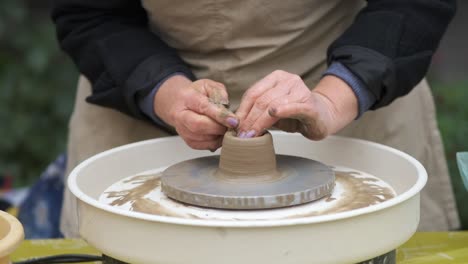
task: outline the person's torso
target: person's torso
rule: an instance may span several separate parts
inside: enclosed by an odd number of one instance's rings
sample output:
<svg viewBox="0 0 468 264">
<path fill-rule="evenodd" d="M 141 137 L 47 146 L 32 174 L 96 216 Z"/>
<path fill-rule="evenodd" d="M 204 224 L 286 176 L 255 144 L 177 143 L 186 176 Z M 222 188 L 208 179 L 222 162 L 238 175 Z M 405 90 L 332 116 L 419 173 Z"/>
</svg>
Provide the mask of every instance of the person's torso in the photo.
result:
<svg viewBox="0 0 468 264">
<path fill-rule="evenodd" d="M 196 1 L 145 0 L 141 1 L 148 14 L 151 30 L 160 37 L 170 46 L 176 49 L 179 55 L 190 67 L 197 78 L 208 78 L 224 83 L 230 94 L 231 104 L 236 106 L 244 91 L 257 81 L 273 71 L 279 69 L 301 75 L 309 86 L 314 86 L 324 68 L 327 48 L 351 23 L 357 13 L 363 5 L 362 0 L 331 0 L 327 1 L 307 0 L 284 1 L 278 0 L 210 0 Z"/>
</svg>

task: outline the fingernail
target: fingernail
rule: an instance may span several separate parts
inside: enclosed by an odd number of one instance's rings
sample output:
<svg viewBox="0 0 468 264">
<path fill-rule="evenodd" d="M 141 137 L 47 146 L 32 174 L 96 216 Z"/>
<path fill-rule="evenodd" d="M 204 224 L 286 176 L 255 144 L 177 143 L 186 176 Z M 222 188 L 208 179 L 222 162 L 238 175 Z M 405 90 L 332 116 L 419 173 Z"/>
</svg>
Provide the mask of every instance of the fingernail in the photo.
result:
<svg viewBox="0 0 468 264">
<path fill-rule="evenodd" d="M 244 138 L 246 133 L 243 131 L 239 133 L 238 136 L 240 138 Z"/>
<path fill-rule="evenodd" d="M 228 119 L 227 117 L 227 122 L 232 128 L 236 128 L 238 125 L 238 120 L 236 118 L 230 117 Z"/>
<path fill-rule="evenodd" d="M 256 133 L 255 130 L 250 130 L 249 133 L 248 131 L 246 135 L 245 133 L 245 138 L 252 138 L 255 134 Z"/>
</svg>

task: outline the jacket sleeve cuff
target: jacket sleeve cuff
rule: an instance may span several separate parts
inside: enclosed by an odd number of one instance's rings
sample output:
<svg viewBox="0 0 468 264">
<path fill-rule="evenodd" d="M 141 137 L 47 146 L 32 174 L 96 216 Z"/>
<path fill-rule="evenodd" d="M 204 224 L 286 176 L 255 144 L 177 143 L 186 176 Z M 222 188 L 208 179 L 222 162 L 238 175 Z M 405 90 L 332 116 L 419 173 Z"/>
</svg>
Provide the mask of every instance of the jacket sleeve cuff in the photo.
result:
<svg viewBox="0 0 468 264">
<path fill-rule="evenodd" d="M 376 101 L 375 97 L 367 88 L 364 83 L 347 68 L 342 64 L 338 62 L 333 62 L 323 75 L 323 76 L 330 75 L 336 76 L 348 84 L 354 93 L 358 101 L 358 114 L 357 119 L 371 107 Z"/>
<path fill-rule="evenodd" d="M 112 35 L 100 41 L 96 60 L 102 61 L 102 70 L 99 76 L 94 78 L 93 85 L 93 93 L 87 97 L 87 101 L 91 103 L 113 108 L 139 119 L 147 119 L 146 115 L 142 113 L 138 105 L 138 98 L 149 94 L 155 86 L 155 85 L 168 76 L 176 72 L 184 73 L 190 79 L 194 81 L 195 77 L 187 65 L 178 57 L 177 53 L 163 42 L 148 31 L 144 29 L 134 29 Z M 98 72 L 98 69 L 82 66 L 90 72 Z M 83 72 L 87 77 L 87 73 Z"/>
<path fill-rule="evenodd" d="M 154 101 L 154 98 L 157 92 L 161 86 L 165 81 L 171 77 L 178 75 L 180 75 L 187 76 L 183 73 L 179 72 L 175 72 L 175 73 L 169 75 L 157 83 L 150 93 L 145 96 L 138 96 L 138 105 L 140 109 L 143 113 L 145 115 L 153 121 L 156 125 L 164 127 L 171 127 L 167 124 L 160 118 L 155 114 L 153 105 Z"/>
</svg>

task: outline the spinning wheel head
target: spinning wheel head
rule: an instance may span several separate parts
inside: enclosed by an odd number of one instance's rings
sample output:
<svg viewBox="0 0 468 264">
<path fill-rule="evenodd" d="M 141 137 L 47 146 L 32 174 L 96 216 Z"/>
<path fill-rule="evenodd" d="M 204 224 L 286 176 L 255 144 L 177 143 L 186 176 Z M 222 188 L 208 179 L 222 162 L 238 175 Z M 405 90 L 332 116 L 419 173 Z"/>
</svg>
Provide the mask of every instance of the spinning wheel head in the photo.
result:
<svg viewBox="0 0 468 264">
<path fill-rule="evenodd" d="M 284 155 L 275 155 L 272 138 L 269 132 L 260 137 L 247 139 L 237 137 L 231 132 L 227 132 L 224 138 L 222 151 L 220 156 L 210 156 L 184 161 L 170 167 L 165 170 L 161 179 L 162 183 L 162 191 L 171 198 L 184 203 L 205 207 L 228 209 L 264 209 L 290 206 L 310 202 L 321 198 L 331 193 L 334 187 L 335 177 L 333 170 L 322 163 L 304 158 Z"/>
</svg>

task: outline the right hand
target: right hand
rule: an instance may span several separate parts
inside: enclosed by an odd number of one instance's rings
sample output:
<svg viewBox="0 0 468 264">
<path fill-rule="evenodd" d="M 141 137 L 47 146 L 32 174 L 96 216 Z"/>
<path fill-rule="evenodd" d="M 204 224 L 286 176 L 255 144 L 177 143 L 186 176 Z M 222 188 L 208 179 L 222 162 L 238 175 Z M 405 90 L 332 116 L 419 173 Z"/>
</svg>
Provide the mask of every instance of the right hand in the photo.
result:
<svg viewBox="0 0 468 264">
<path fill-rule="evenodd" d="M 177 75 L 170 78 L 163 83 L 156 94 L 153 105 L 155 114 L 168 124 L 174 127 L 177 132 L 190 147 L 194 149 L 207 149 L 213 151 L 217 149 L 221 146 L 222 140 L 227 128 L 236 128 L 239 122 L 235 114 L 227 109 L 224 105 L 229 104 L 227 91 L 223 84 L 207 79 L 198 80 L 194 82 L 181 75 Z"/>
</svg>

